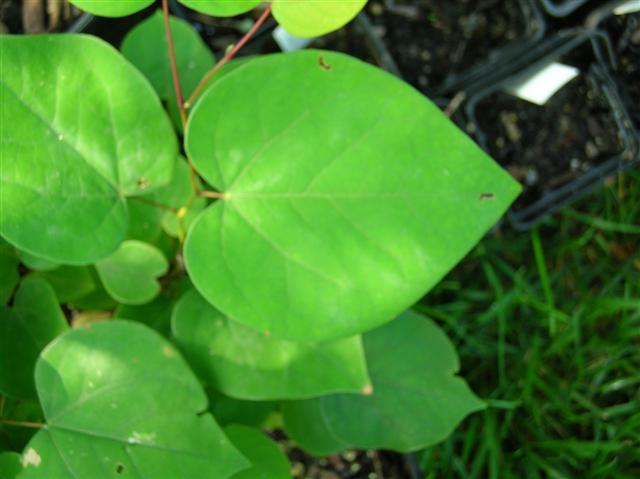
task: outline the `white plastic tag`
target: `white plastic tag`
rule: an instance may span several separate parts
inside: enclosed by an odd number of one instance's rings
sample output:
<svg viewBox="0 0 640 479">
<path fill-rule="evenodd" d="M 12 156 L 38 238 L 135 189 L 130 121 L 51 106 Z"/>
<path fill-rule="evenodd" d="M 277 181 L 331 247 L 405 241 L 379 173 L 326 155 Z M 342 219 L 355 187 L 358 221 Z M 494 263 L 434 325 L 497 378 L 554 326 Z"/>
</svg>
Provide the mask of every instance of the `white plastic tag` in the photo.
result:
<svg viewBox="0 0 640 479">
<path fill-rule="evenodd" d="M 530 77 L 519 83 L 510 86 L 505 90 L 509 93 L 519 98 L 529 101 L 538 105 L 542 105 L 546 104 L 548 100 L 566 84 L 579 75 L 579 70 L 574 67 L 559 63 L 551 63 L 539 70 Z"/>
<path fill-rule="evenodd" d="M 289 52 L 300 50 L 306 48 L 315 38 L 301 38 L 288 33 L 285 29 L 279 26 L 274 29 L 272 36 L 282 51 Z"/>
<path fill-rule="evenodd" d="M 613 10 L 616 15 L 624 15 L 640 11 L 640 0 L 631 0 L 621 5 L 620 5 Z"/>
</svg>

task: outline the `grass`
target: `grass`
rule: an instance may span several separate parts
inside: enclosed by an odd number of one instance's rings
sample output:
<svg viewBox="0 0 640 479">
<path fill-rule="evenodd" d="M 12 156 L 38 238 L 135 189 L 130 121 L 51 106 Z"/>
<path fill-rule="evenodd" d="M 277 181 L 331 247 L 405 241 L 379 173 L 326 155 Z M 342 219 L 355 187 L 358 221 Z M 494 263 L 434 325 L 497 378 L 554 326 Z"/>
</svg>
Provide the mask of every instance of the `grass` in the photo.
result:
<svg viewBox="0 0 640 479">
<path fill-rule="evenodd" d="M 640 173 L 619 177 L 529 233 L 517 233 L 504 228 L 491 234 L 421 304 L 420 309 L 443 325 L 458 347 L 463 373 L 475 391 L 487 400 L 488 410 L 468 418 L 447 441 L 418 454 L 426 478 L 640 478 Z"/>
</svg>

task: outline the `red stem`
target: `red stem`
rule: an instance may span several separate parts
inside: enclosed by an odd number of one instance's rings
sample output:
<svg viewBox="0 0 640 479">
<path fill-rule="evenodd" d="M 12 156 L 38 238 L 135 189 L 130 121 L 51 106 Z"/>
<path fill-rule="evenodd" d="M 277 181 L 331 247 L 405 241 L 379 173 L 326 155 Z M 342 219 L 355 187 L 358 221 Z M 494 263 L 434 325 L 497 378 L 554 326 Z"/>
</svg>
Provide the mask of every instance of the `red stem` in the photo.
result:
<svg viewBox="0 0 640 479">
<path fill-rule="evenodd" d="M 184 109 L 189 109 L 194 103 L 197 98 L 207 84 L 216 73 L 237 54 L 258 30 L 270 15 L 272 7 L 270 3 L 263 13 L 253 26 L 244 36 L 204 77 L 184 105 Z"/>
<path fill-rule="evenodd" d="M 164 20 L 164 24 L 168 45 L 172 75 L 177 104 L 180 112 L 183 129 L 186 127 L 186 122 L 187 118 L 184 106 L 183 96 L 181 88 L 177 66 L 175 51 L 170 25 L 170 20 L 168 0 L 162 0 L 162 4 Z"/>
</svg>

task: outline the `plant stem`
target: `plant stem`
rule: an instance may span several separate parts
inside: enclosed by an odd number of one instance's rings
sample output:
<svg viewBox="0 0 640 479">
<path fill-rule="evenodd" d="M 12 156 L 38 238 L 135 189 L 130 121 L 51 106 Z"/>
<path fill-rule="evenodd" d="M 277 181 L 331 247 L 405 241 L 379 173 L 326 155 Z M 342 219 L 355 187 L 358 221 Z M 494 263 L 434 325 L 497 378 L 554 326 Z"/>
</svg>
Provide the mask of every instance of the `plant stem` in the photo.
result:
<svg viewBox="0 0 640 479">
<path fill-rule="evenodd" d="M 184 106 L 183 96 L 180 84 L 174 45 L 170 25 L 170 20 L 168 0 L 162 0 L 162 4 L 164 20 L 164 24 L 167 40 L 173 81 L 177 104 L 179 109 L 183 130 L 186 126 L 186 122 L 187 118 Z"/>
<path fill-rule="evenodd" d="M 6 419 L 0 419 L 0 424 L 4 424 L 12 426 L 32 428 L 35 428 L 40 429 L 46 426 L 46 424 L 37 422 L 29 422 L 17 421 Z"/>
<path fill-rule="evenodd" d="M 190 109 L 199 95 L 207 84 L 215 74 L 239 52 L 248 41 L 258 30 L 270 15 L 272 7 L 270 3 L 266 9 L 250 30 L 243 37 L 204 77 L 184 105 L 184 109 Z"/>
<path fill-rule="evenodd" d="M 226 197 L 225 193 L 210 191 L 199 191 L 199 196 L 207 198 L 220 199 L 224 198 Z"/>
<path fill-rule="evenodd" d="M 162 5 L 164 21 L 164 25 L 166 34 L 172 75 L 177 104 L 179 111 L 183 132 L 186 130 L 187 114 L 185 107 L 184 99 L 180 83 L 175 51 L 170 25 L 170 20 L 168 0 L 162 0 Z M 190 175 L 192 191 L 196 194 L 199 190 L 197 183 L 197 177 L 195 169 L 190 159 L 186 158 L 190 169 Z"/>
<path fill-rule="evenodd" d="M 162 204 L 149 199 L 140 197 L 133 196 L 129 199 L 141 202 L 160 209 L 172 212 L 173 213 L 177 213 L 178 209 L 173 207 Z"/>
</svg>

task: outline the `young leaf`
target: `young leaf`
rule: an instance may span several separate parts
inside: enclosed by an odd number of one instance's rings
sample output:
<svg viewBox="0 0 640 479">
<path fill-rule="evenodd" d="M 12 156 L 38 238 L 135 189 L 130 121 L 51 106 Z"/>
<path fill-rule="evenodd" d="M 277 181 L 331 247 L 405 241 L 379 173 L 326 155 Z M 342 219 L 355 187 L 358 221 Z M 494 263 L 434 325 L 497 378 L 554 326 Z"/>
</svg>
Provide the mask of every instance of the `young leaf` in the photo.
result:
<svg viewBox="0 0 640 479">
<path fill-rule="evenodd" d="M 235 474 L 231 479 L 291 479 L 290 466 L 289 462 L 279 446 L 257 429 L 241 425 L 230 425 L 223 430 L 229 439 L 251 463 L 251 467 Z"/>
<path fill-rule="evenodd" d="M 0 452 L 0 479 L 15 479 L 22 468 L 20 461 L 20 454 L 13 452 Z"/>
<path fill-rule="evenodd" d="M 113 298 L 122 303 L 135 305 L 148 303 L 156 297 L 162 288 L 156 279 L 168 271 L 169 265 L 167 260 L 159 249 L 149 244 L 133 240 L 124 242 L 116 252 L 108 258 L 96 263 L 96 269 L 105 288 Z"/>
<path fill-rule="evenodd" d="M 68 0 L 79 8 L 95 15 L 107 17 L 120 17 L 132 14 L 142 10 L 152 4 L 155 0 L 119 0 L 115 1 L 97 0 Z"/>
<path fill-rule="evenodd" d="M 161 10 L 139 24 L 129 32 L 123 41 L 121 48 L 122 54 L 138 68 L 150 81 L 160 98 L 167 101 L 168 107 L 175 125 L 181 130 L 182 127 L 172 78 L 171 67 L 163 16 Z M 210 50 L 193 27 L 185 21 L 174 17 L 170 17 L 170 23 L 181 87 L 186 100 L 197 86 L 201 78 L 213 67 L 215 60 Z"/>
<path fill-rule="evenodd" d="M 177 351 L 159 335 L 141 324 L 124 321 L 110 321 L 95 324 L 89 329 L 73 330 L 60 337 L 44 350 L 36 366 L 36 384 L 48 426 L 39 431 L 24 450 L 22 462 L 26 466 L 20 478 L 48 479 L 56 477 L 97 478 L 131 477 L 136 478 L 228 478 L 249 464 L 232 445 L 209 414 L 201 414 L 207 407 L 207 399 L 199 383 Z"/>
<path fill-rule="evenodd" d="M 462 379 L 454 376 L 460 367 L 455 349 L 443 332 L 431 321 L 413 312 L 407 312 L 396 320 L 365 335 L 364 344 L 373 385 L 372 395 L 333 395 L 285 405 L 284 414 L 287 431 L 294 440 L 313 451 L 324 448 L 324 443 L 316 444 L 317 436 L 308 434 L 299 422 L 321 424 L 337 439 L 350 447 L 390 449 L 405 452 L 432 445 L 446 438 L 463 418 L 473 412 L 484 408 L 484 403 L 475 396 Z"/>
<path fill-rule="evenodd" d="M 273 336 L 302 341 L 317 341 L 356 334 L 385 323 L 414 303 L 463 257 L 501 215 L 520 190 L 518 184 L 417 91 L 383 71 L 342 54 L 309 50 L 296 53 L 273 55 L 249 61 L 214 84 L 193 109 L 186 131 L 186 148 L 198 172 L 225 197 L 205 210 L 192 225 L 185 246 L 185 262 L 192 281 L 205 298 L 230 318 Z"/>
<path fill-rule="evenodd" d="M 299 37 L 314 37 L 323 35 L 339 29 L 353 19 L 365 6 L 368 0 L 330 1 L 304 0 L 273 0 L 273 15 L 281 26 L 290 33 Z"/>
<path fill-rule="evenodd" d="M 57 298 L 60 303 L 67 303 L 74 302 L 85 297 L 96 290 L 98 287 L 92 274 L 92 268 L 84 266 L 80 267 L 64 265 L 60 267 L 52 270 L 33 273 L 33 275 L 45 279 L 53 288 Z"/>
<path fill-rule="evenodd" d="M 59 306 L 55 293 L 50 285 L 43 279 L 30 276 L 23 280 L 16 295 L 14 307 L 10 310 L 2 305 L 0 311 L 0 392 L 16 398 L 35 398 L 36 394 L 33 376 L 34 367 L 40 351 L 55 337 L 68 329 L 68 324 Z"/>
<path fill-rule="evenodd" d="M 80 35 L 4 36 L 0 37 L 1 50 L 0 87 L 2 97 L 0 145 L 0 161 L 2 172 L 0 183 L 0 233 L 11 243 L 23 250 L 54 262 L 73 264 L 87 264 L 106 257 L 115 250 L 126 234 L 128 219 L 125 197 L 149 192 L 167 183 L 171 178 L 177 151 L 176 136 L 155 93 L 144 77 L 112 47 L 97 38 Z"/>
<path fill-rule="evenodd" d="M 188 7 L 199 12 L 209 15 L 221 17 L 233 16 L 250 11 L 262 2 L 262 0 L 178 0 L 183 4 Z"/>
<path fill-rule="evenodd" d="M 206 388 L 211 405 L 210 410 L 220 425 L 225 426 L 232 424 L 240 424 L 257 428 L 261 426 L 272 412 L 277 409 L 279 403 L 272 401 L 252 401 L 236 399 L 226 396 L 210 388 Z"/>
<path fill-rule="evenodd" d="M 293 342 L 270 337 L 230 320 L 214 308 L 193 289 L 182 297 L 174 309 L 172 324 L 173 335 L 198 374 L 211 386 L 229 396 L 244 399 L 260 400 L 311 397 L 332 392 L 358 392 L 370 386 L 360 337 L 356 336 L 326 343 Z"/>
<path fill-rule="evenodd" d="M 20 261 L 19 260 L 15 253 L 14 248 L 0 238 L 0 305 L 5 305 L 11 296 L 15 287 L 19 281 L 18 266 Z"/>
<path fill-rule="evenodd" d="M 162 292 L 159 296 L 149 303 L 141 305 L 119 305 L 114 313 L 115 317 L 142 323 L 157 331 L 167 338 L 171 337 L 171 319 L 172 309 L 176 301 Z"/>
<path fill-rule="evenodd" d="M 18 255 L 22 263 L 28 268 L 34 271 L 47 271 L 52 270 L 58 268 L 61 264 L 54 263 L 48 260 L 32 254 L 26 251 L 18 250 Z"/>
</svg>

